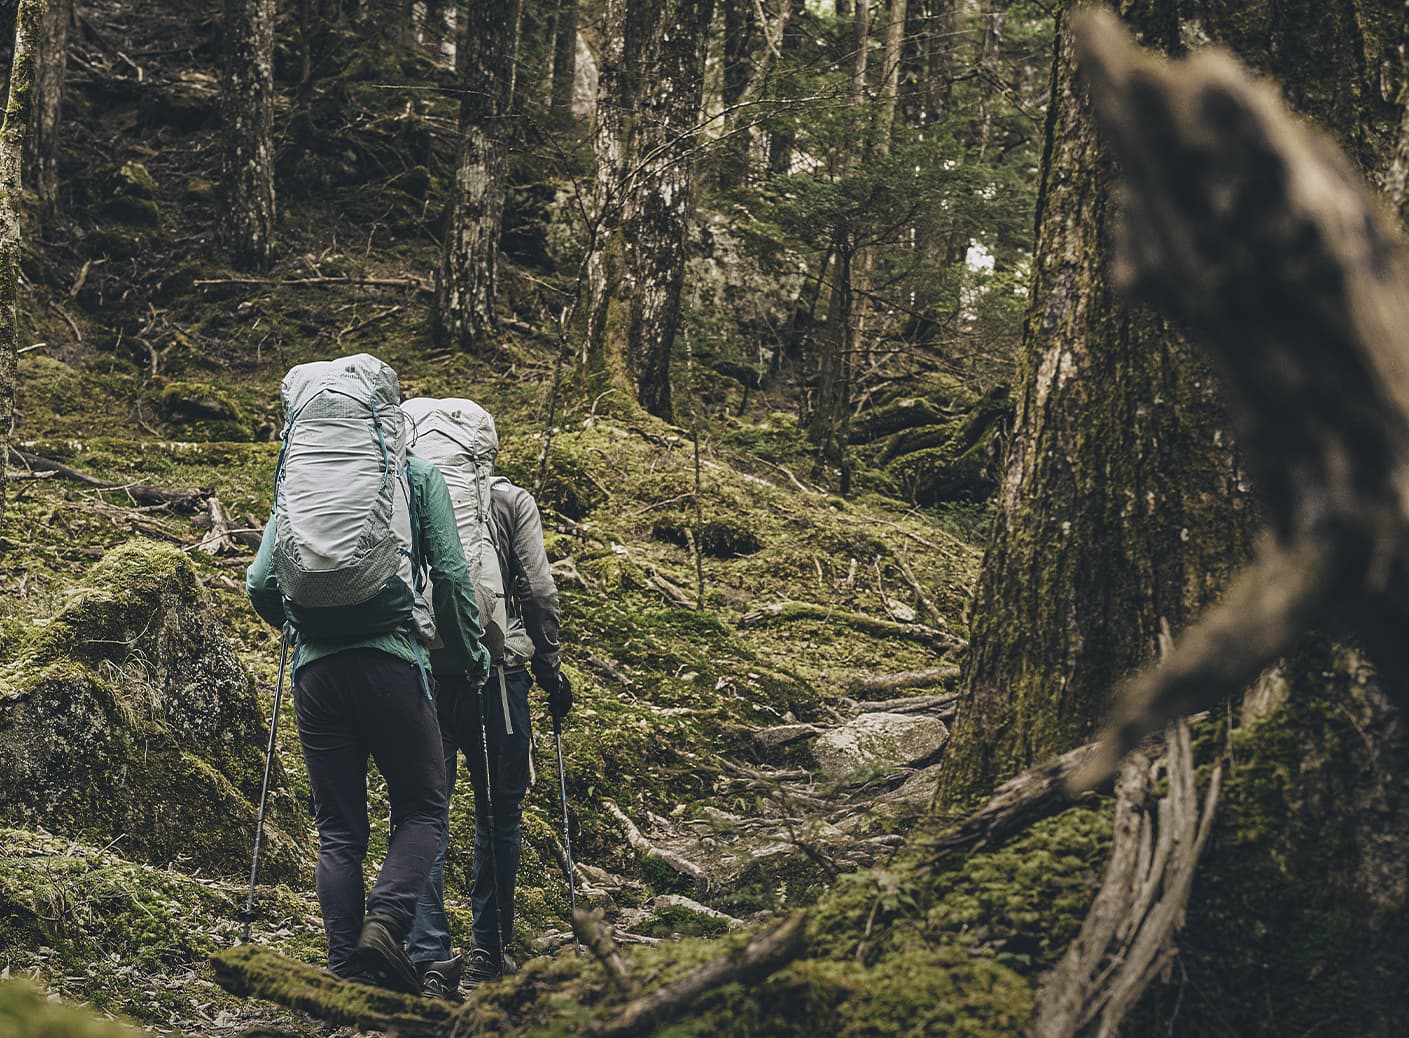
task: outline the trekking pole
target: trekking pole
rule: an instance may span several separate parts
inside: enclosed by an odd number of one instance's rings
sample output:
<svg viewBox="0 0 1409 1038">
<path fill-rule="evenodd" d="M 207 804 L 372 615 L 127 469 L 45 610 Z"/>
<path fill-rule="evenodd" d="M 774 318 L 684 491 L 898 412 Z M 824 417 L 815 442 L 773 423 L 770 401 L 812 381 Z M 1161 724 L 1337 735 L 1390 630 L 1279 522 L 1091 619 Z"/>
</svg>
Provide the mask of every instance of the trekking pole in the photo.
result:
<svg viewBox="0 0 1409 1038">
<path fill-rule="evenodd" d="M 256 887 L 268 793 L 275 747 L 277 727 L 281 704 L 290 643 L 290 629 L 287 625 L 283 628 L 280 663 L 269 733 L 253 849 L 249 891 L 245 907 L 238 917 L 242 924 L 241 943 L 249 943 L 251 936 L 251 924 L 257 916 L 254 908 Z"/>
<path fill-rule="evenodd" d="M 567 799 L 564 758 L 562 742 L 562 726 L 560 717 L 553 716 L 553 725 L 557 752 L 560 783 L 560 796 L 563 812 L 563 825 L 565 853 L 570 892 L 570 918 L 575 917 L 576 907 L 575 880 L 575 869 L 572 856 Z M 582 951 L 574 926 L 574 947 L 577 955 L 581 957 Z"/>
<path fill-rule="evenodd" d="M 493 892 L 498 936 L 500 944 L 500 971 L 504 970 L 505 957 L 507 953 L 503 923 L 503 912 L 495 846 L 495 821 L 488 741 L 488 699 L 486 691 L 488 680 L 480 689 L 481 705 L 481 730 L 485 775 L 486 806 L 489 820 L 489 831 L 487 840 L 491 880 Z"/>
</svg>

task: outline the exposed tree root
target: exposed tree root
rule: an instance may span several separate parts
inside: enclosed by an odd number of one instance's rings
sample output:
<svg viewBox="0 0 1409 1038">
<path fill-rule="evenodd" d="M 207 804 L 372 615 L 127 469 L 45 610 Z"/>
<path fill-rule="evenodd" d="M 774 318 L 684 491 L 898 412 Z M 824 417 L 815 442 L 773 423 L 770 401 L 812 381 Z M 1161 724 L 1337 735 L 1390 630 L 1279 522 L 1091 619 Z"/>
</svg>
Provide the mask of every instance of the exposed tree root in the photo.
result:
<svg viewBox="0 0 1409 1038">
<path fill-rule="evenodd" d="M 983 808 L 944 831 L 930 841 L 936 865 L 951 852 L 971 853 L 995 847 L 1010 836 L 1025 829 L 1036 821 L 1059 813 L 1074 802 L 1075 796 L 1071 789 L 1071 779 L 1098 749 L 1092 742 L 1029 769 L 1000 786 Z"/>
<path fill-rule="evenodd" d="M 1168 965 L 1175 953 L 1171 936 L 1181 927 L 1194 872 L 1208 836 L 1221 782 L 1221 765 L 1214 768 L 1200 813 L 1188 725 L 1183 720 L 1169 727 L 1164 756 L 1153 765 L 1141 751 L 1126 756 L 1116 788 L 1114 841 L 1103 886 L 1093 903 L 1081 931 L 1059 964 L 1043 980 L 1033 1038 L 1070 1038 L 1099 1018 L 1096 1035 L 1105 1038 L 1115 1034 L 1122 1020 L 1152 980 Z M 1161 768 L 1168 777 L 1168 794 L 1151 804 L 1153 783 Z"/>
<path fill-rule="evenodd" d="M 806 913 L 796 913 L 777 925 L 757 934 L 736 954 L 724 956 L 709 963 L 684 977 L 629 1003 L 607 1021 L 593 1027 L 590 1032 L 599 1038 L 633 1034 L 681 1015 L 704 993 L 731 983 L 754 983 L 765 978 L 800 955 L 805 947 L 804 933 Z"/>
<path fill-rule="evenodd" d="M 870 675 L 859 677 L 847 683 L 847 691 L 857 695 L 870 695 L 916 688 L 929 688 L 959 678 L 960 671 L 958 667 L 945 667 L 888 674 Z"/>
<path fill-rule="evenodd" d="M 603 805 L 622 826 L 629 843 L 641 856 L 661 862 L 673 870 L 693 880 L 698 891 L 703 892 L 709 888 L 709 878 L 702 868 L 671 851 L 658 847 L 647 840 L 634 823 L 613 800 L 604 800 Z"/>
</svg>

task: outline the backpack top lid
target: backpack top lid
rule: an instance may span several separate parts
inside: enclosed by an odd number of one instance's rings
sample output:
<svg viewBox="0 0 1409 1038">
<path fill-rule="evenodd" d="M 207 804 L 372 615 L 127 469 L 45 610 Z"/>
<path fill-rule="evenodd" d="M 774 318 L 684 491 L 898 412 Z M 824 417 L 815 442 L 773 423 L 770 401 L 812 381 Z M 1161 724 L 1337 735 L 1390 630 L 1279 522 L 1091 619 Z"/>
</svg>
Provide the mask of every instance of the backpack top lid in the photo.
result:
<svg viewBox="0 0 1409 1038">
<path fill-rule="evenodd" d="M 419 397 L 406 401 L 401 408 L 414 424 L 412 450 L 418 455 L 437 464 L 464 462 L 476 467 L 493 464 L 499 450 L 499 441 L 493 417 L 475 402 L 462 398 L 446 398 L 438 399 Z"/>
<path fill-rule="evenodd" d="M 363 353 L 325 361 L 305 363 L 291 368 L 282 381 L 281 391 L 286 437 L 293 420 L 320 394 L 329 394 L 329 398 L 315 408 L 321 417 L 364 417 L 373 408 L 380 419 L 390 420 L 397 432 L 402 422 L 399 412 L 400 388 L 398 376 L 390 366 L 369 354 Z"/>
</svg>

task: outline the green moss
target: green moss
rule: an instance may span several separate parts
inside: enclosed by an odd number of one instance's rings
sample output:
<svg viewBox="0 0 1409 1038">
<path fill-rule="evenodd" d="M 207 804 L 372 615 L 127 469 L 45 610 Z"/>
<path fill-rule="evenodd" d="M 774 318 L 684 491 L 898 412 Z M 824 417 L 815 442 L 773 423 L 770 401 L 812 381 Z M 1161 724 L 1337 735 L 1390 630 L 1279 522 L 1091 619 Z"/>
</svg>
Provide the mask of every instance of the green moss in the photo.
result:
<svg viewBox="0 0 1409 1038">
<path fill-rule="evenodd" d="M 239 405 L 226 389 L 208 382 L 177 381 L 166 384 L 157 400 L 156 409 L 161 418 L 181 429 L 187 439 L 219 441 L 225 440 L 244 441 L 253 438 L 250 424 Z"/>
<path fill-rule="evenodd" d="M 12 1038 L 120 1038 L 137 1038 L 137 1031 L 118 1022 L 101 1018 L 78 1007 L 50 1001 L 43 994 L 21 981 L 0 981 L 0 1031 Z"/>
</svg>

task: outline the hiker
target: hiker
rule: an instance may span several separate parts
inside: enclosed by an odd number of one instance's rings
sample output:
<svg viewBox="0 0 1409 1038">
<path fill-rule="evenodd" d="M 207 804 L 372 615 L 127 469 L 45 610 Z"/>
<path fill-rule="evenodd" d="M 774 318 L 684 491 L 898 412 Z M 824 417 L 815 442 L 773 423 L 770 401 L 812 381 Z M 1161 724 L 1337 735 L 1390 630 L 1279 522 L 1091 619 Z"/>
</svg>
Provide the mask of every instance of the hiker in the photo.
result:
<svg viewBox="0 0 1409 1038">
<path fill-rule="evenodd" d="M 247 593 L 258 614 L 273 626 L 289 625 L 298 634 L 292 669 L 297 725 L 310 782 L 319 839 L 316 886 L 328 942 L 328 967 L 336 975 L 415 994 L 421 982 L 402 946 L 444 835 L 447 799 L 443 753 L 424 647 L 438 631 L 440 666 L 471 682 L 482 681 L 491 661 L 481 641 L 478 611 L 446 484 L 436 467 L 406 454 L 407 430 L 395 371 L 367 354 L 292 368 L 281 385 L 286 426 L 275 478 L 274 508 L 247 578 Z M 368 896 L 361 873 L 369 836 L 366 783 L 369 754 L 387 782 L 393 831 L 381 870 Z M 420 595 L 429 570 L 434 623 Z"/>
<path fill-rule="evenodd" d="M 455 997 L 462 977 L 469 987 L 506 973 L 506 950 L 514 936 L 514 892 L 521 845 L 522 801 L 529 784 L 531 731 L 529 697 L 531 677 L 545 690 L 550 713 L 558 723 L 572 708 L 572 688 L 559 666 L 559 600 L 545 550 L 539 508 L 528 491 L 492 473 L 499 444 L 493 418 L 473 401 L 414 399 L 404 405 L 418 430 L 411 450 L 439 465 L 450 487 L 472 576 L 476 575 L 493 668 L 487 681 L 477 682 L 435 649 L 430 656 L 438 685 L 447 787 L 454 791 L 457 747 L 465 753 L 475 797 L 474 877 L 471 891 L 473 940 L 467 963 L 452 954 L 444 904 L 444 865 L 446 845 L 442 844 L 418 908 L 407 951 L 423 970 L 423 995 Z"/>
</svg>

